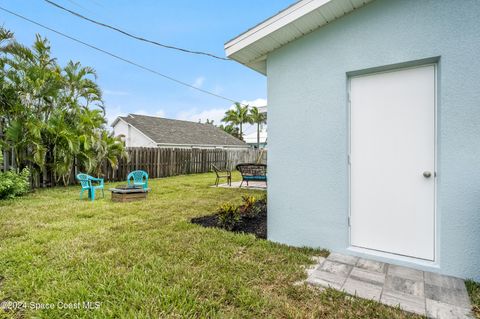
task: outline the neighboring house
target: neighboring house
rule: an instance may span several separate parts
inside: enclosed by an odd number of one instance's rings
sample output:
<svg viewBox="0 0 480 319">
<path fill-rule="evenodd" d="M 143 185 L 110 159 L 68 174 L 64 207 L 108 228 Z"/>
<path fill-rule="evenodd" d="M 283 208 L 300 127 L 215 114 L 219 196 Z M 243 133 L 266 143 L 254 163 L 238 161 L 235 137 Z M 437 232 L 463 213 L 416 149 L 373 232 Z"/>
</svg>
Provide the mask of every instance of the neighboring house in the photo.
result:
<svg viewBox="0 0 480 319">
<path fill-rule="evenodd" d="M 127 147 L 167 147 L 190 148 L 250 148 L 247 144 L 216 127 L 210 124 L 206 124 L 187 121 L 167 119 L 158 117 L 133 114 L 123 117 L 117 117 L 112 124 L 115 136 L 122 136 Z"/>
<path fill-rule="evenodd" d="M 227 56 L 268 77 L 269 131 L 268 239 L 296 246 L 322 247 L 341 252 L 466 278 L 480 279 L 480 60 L 478 56 L 480 49 L 480 1 L 309 0 L 302 0 L 225 44 Z"/>
<path fill-rule="evenodd" d="M 245 135 L 244 136 L 243 138 L 245 142 L 246 143 L 252 147 L 256 148 L 258 143 L 257 138 L 257 132 L 255 127 L 255 131 Z M 266 127 L 263 127 L 260 132 L 260 148 L 266 148 L 267 146 L 267 132 Z"/>
</svg>

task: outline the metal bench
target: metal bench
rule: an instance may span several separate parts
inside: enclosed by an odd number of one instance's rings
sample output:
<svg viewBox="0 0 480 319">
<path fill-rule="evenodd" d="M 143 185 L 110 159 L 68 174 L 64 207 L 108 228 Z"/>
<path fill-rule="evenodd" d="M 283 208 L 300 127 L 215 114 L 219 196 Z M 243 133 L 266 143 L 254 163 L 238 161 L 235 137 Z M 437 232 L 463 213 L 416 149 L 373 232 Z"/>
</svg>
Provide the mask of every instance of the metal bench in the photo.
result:
<svg viewBox="0 0 480 319">
<path fill-rule="evenodd" d="M 246 182 L 248 187 L 249 180 L 250 181 L 262 181 L 266 183 L 267 183 L 267 165 L 265 164 L 245 163 L 240 164 L 236 165 L 236 169 L 241 173 L 242 177 L 242 181 L 240 185 L 241 188 L 242 186 L 244 181 Z"/>
</svg>

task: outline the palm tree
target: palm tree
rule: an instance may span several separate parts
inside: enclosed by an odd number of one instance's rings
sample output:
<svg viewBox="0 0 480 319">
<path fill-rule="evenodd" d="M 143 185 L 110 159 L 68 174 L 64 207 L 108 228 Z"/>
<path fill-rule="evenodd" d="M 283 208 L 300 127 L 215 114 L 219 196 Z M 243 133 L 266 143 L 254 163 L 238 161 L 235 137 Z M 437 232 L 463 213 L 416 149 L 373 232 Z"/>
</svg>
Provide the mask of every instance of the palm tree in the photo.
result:
<svg viewBox="0 0 480 319">
<path fill-rule="evenodd" d="M 2 27 L 0 27 L 0 50 L 2 50 L 7 47 L 9 42 L 13 39 L 13 33 L 10 31 Z M 2 44 L 5 43 L 6 43 L 6 45 Z"/>
<path fill-rule="evenodd" d="M 52 159 L 51 166 L 56 182 L 62 181 L 64 185 L 68 184 L 69 179 L 74 163 L 75 156 L 79 153 L 80 146 L 78 132 L 75 126 L 72 125 L 67 119 L 69 114 L 57 108 L 51 116 L 46 126 L 45 135 L 45 140 L 52 145 L 51 150 Z"/>
<path fill-rule="evenodd" d="M 80 106 L 84 108 L 88 108 L 92 102 L 96 102 L 95 106 L 99 107 L 105 113 L 102 97 L 102 93 L 98 85 L 94 80 L 98 79 L 96 72 L 92 67 L 84 67 L 78 62 L 69 61 L 67 65 L 63 69 L 62 73 L 65 83 L 63 92 L 67 101 L 71 107 Z"/>
<path fill-rule="evenodd" d="M 95 162 L 97 165 L 94 171 L 97 176 L 100 176 L 102 173 L 102 165 L 105 161 L 109 165 L 115 170 L 118 166 L 118 162 L 119 158 L 128 159 L 128 154 L 124 148 L 124 144 L 120 137 L 115 137 L 112 132 L 108 132 L 103 130 L 99 133 L 97 142 L 95 145 L 95 156 L 96 154 Z"/>
<path fill-rule="evenodd" d="M 233 110 L 232 108 L 225 113 L 225 117 L 221 120 L 224 122 L 230 123 L 234 125 L 238 125 L 239 127 L 239 131 L 240 139 L 244 140 L 243 139 L 243 124 L 250 123 L 248 124 L 253 124 L 248 111 L 248 105 L 244 106 L 243 107 L 241 103 L 235 102 L 235 106 Z"/>
<path fill-rule="evenodd" d="M 97 159 L 99 154 L 96 154 L 96 150 L 101 151 L 101 133 L 106 122 L 106 121 L 102 114 L 102 110 L 97 109 L 93 110 L 86 108 L 84 109 L 80 109 L 78 114 L 75 115 L 75 120 L 78 130 L 78 138 L 80 146 L 78 157 L 79 164 L 86 169 L 86 171 L 90 173 L 96 170 L 99 165 Z"/>
<path fill-rule="evenodd" d="M 68 183 L 73 168 L 77 164 L 82 169 L 100 174 L 101 167 L 106 163 L 113 167 L 118 166 L 118 158 L 126 156 L 124 145 L 119 139 L 113 137 L 107 130 L 101 90 L 96 82 L 96 74 L 94 69 L 82 66 L 79 62 L 69 62 L 63 69 L 52 56 L 48 40 L 37 35 L 32 47 L 30 48 L 16 42 L 11 32 L 1 27 L 0 29 L 0 144 L 4 149 L 12 152 L 17 169 L 28 166 L 38 173 L 42 173 L 44 184 L 49 180 L 46 176 L 51 176 L 57 182 Z"/>
<path fill-rule="evenodd" d="M 55 59 L 51 57 L 49 42 L 38 35 L 31 49 L 11 40 L 1 48 L 1 61 L 3 101 L 7 106 L 4 110 L 5 140 L 15 156 L 17 170 L 26 165 L 35 165 L 39 170 L 43 170 L 46 158 L 51 151 L 51 146 L 45 138 L 46 124 L 51 113 L 55 110 L 58 93 L 62 85 L 59 69 Z M 6 31 L 0 33 L 9 35 Z"/>
<path fill-rule="evenodd" d="M 227 125 L 223 125 L 217 126 L 221 129 L 227 133 L 239 139 L 240 139 L 239 128 L 233 125 L 229 124 Z"/>
<path fill-rule="evenodd" d="M 253 123 L 257 124 L 257 148 L 261 147 L 260 146 L 260 125 L 266 123 L 266 114 L 264 113 L 259 112 L 259 111 L 257 107 L 252 107 L 254 108 L 250 109 L 250 117 Z"/>
</svg>

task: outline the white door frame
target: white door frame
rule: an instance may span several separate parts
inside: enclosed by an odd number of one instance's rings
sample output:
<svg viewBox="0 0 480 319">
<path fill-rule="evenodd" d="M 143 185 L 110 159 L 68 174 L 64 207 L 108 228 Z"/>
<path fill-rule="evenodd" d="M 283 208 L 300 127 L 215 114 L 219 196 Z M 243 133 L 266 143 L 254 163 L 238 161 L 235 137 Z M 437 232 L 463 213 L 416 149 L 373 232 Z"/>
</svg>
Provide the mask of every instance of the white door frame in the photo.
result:
<svg viewBox="0 0 480 319">
<path fill-rule="evenodd" d="M 393 67 L 380 71 L 369 72 L 368 70 L 364 72 L 357 72 L 353 75 L 347 74 L 347 114 L 348 140 L 347 144 L 348 150 L 347 158 L 348 176 L 348 248 L 354 251 L 376 256 L 424 264 L 438 264 L 439 258 L 438 244 L 439 240 L 438 236 L 437 197 L 437 181 L 438 173 L 437 169 L 438 143 L 438 123 L 437 119 L 438 111 L 438 62 L 431 62 L 422 64 L 414 64 L 410 66 Z M 435 90 L 434 95 L 434 227 L 433 233 L 434 235 L 434 257 L 433 261 L 407 256 L 397 254 L 368 248 L 353 246 L 351 240 L 351 213 L 352 209 L 351 196 L 351 167 L 350 163 L 351 145 L 351 79 L 364 76 L 393 72 L 427 66 L 434 66 L 434 86 Z"/>
</svg>

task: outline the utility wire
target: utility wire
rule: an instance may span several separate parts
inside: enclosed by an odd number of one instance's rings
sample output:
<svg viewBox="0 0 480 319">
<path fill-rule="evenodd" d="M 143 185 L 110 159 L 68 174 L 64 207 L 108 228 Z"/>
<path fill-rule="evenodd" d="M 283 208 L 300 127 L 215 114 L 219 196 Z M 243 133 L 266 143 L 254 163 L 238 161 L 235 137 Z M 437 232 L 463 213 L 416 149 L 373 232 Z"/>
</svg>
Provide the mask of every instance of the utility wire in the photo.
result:
<svg viewBox="0 0 480 319">
<path fill-rule="evenodd" d="M 220 60 L 231 61 L 231 59 L 218 56 L 210 53 L 199 51 L 194 51 L 186 49 L 164 44 L 138 36 L 137 36 L 113 26 L 94 20 L 76 12 L 66 8 L 52 1 L 48 0 L 44 0 L 45 2 L 78 17 L 85 20 L 103 27 L 108 28 L 115 31 L 132 38 L 138 40 L 156 45 L 164 48 L 176 50 L 186 53 L 208 56 Z"/>
<path fill-rule="evenodd" d="M 119 56 L 115 54 L 90 44 L 78 39 L 56 30 L 23 16 L 0 6 L 0 10 L 2 10 L 10 14 L 34 24 L 57 34 L 76 42 L 95 50 L 103 53 L 107 55 L 144 70 L 152 73 L 176 83 L 190 88 L 212 96 L 225 100 L 230 102 L 237 103 L 237 101 L 220 95 L 197 87 L 167 75 L 161 73 L 155 70 L 135 62 Z"/>
</svg>

